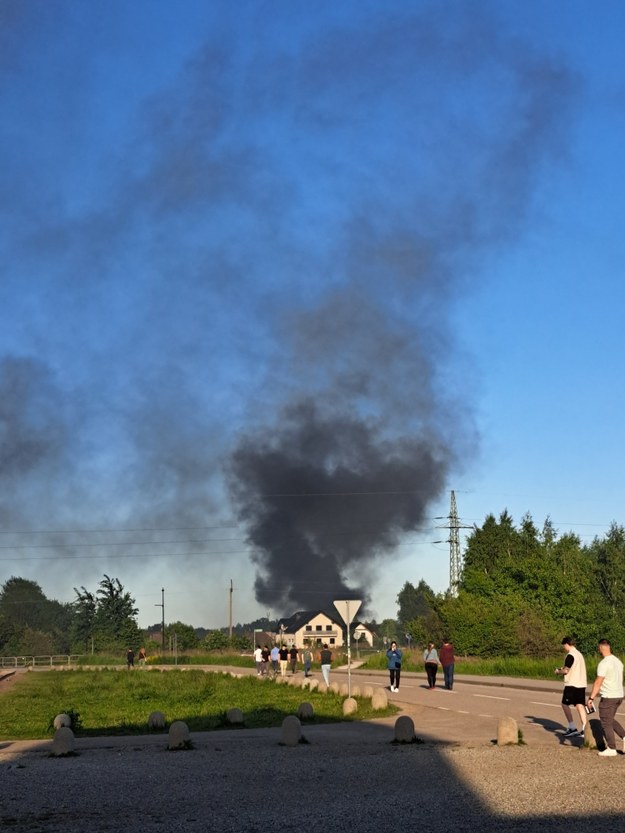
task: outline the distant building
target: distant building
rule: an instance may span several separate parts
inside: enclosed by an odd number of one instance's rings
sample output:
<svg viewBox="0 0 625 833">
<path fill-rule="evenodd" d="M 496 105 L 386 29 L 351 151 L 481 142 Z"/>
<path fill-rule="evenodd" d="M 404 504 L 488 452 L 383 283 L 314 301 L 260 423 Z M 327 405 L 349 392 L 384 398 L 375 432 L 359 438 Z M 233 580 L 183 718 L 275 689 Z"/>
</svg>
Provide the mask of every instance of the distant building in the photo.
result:
<svg viewBox="0 0 625 833">
<path fill-rule="evenodd" d="M 360 647 L 364 647 L 365 643 L 371 648 L 373 647 L 374 637 L 374 632 L 370 630 L 367 626 L 359 622 L 353 623 L 352 634 L 354 639 L 358 640 Z"/>
<path fill-rule="evenodd" d="M 287 645 L 301 648 L 307 645 L 319 646 L 326 642 L 329 646 L 338 648 L 344 646 L 344 626 L 338 616 L 335 617 L 321 610 L 313 610 L 311 611 L 299 611 L 290 617 L 279 620 L 276 638 L 278 643 L 283 642 Z"/>
<path fill-rule="evenodd" d="M 284 642 L 288 646 L 294 645 L 299 648 L 310 645 L 317 647 L 326 642 L 331 646 L 338 648 L 346 646 L 346 627 L 338 615 L 334 616 L 322 610 L 298 611 L 290 617 L 279 620 L 276 635 L 276 643 Z M 354 621 L 351 626 L 352 642 L 359 640 L 360 647 L 373 647 L 375 635 L 371 629 L 358 621 Z"/>
</svg>

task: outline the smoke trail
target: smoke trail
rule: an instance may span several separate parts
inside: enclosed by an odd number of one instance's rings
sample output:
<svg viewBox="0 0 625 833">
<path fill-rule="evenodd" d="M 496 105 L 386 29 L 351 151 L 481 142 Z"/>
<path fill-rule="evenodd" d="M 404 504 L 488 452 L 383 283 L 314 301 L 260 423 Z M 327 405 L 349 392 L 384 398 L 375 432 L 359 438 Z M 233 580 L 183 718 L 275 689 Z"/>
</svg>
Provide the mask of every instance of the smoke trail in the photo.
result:
<svg viewBox="0 0 625 833">
<path fill-rule="evenodd" d="M 2 377 L 2 472 L 14 488 L 0 499 L 6 527 L 205 526 L 229 514 L 228 489 L 246 529 L 258 571 L 257 594 L 262 603 L 309 607 L 352 592 L 367 598 L 375 571 L 406 532 L 416 530 L 462 460 L 477 445 L 469 391 L 454 376 L 457 349 L 450 320 L 488 257 L 516 238 L 530 208 L 536 180 L 559 152 L 573 85 L 565 69 L 507 36 L 495 18 L 453 3 L 425 5 L 422 12 L 362 6 L 362 12 L 310 9 L 310 4 L 279 4 L 271 17 L 255 2 L 241 4 L 236 13 L 207 12 L 203 46 L 138 103 L 111 69 L 118 68 L 117 19 L 104 8 L 68 7 L 63 17 L 16 14 L 10 56 L 0 57 L 0 86 L 12 114 L 11 131 L 0 135 L 0 149 L 11 173 L 0 182 L 0 307 L 6 312 L 0 348 L 7 369 L 16 356 L 37 356 L 38 372 L 25 357 Z M 46 115 L 46 141 L 39 142 L 38 113 Z M 74 584 L 90 581 L 77 571 Z"/>
</svg>

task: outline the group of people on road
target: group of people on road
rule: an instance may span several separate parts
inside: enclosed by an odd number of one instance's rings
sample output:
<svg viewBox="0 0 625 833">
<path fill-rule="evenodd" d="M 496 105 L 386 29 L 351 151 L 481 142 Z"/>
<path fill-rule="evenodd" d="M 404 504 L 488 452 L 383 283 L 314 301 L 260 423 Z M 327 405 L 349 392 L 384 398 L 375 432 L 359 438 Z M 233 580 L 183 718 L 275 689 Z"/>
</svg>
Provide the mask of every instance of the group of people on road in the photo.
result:
<svg viewBox="0 0 625 833">
<path fill-rule="evenodd" d="M 562 698 L 562 706 L 568 725 L 564 735 L 568 738 L 577 737 L 585 737 L 588 716 L 596 712 L 595 701 L 597 697 L 601 697 L 598 710 L 600 723 L 605 742 L 605 748 L 597 753 L 603 757 L 617 756 L 616 737 L 620 738 L 625 753 L 625 730 L 616 717 L 617 711 L 624 699 L 623 675 L 624 667 L 620 659 L 612 653 L 611 645 L 608 639 L 599 639 L 598 650 L 601 656 L 597 669 L 596 676 L 591 688 L 590 695 L 586 698 L 587 679 L 586 664 L 583 654 L 576 648 L 574 639 L 566 636 L 562 641 L 566 654 L 563 666 L 555 669 L 555 674 L 563 676 L 564 686 Z M 579 713 L 581 728 L 577 728 L 573 715 L 572 706 Z"/>
<path fill-rule="evenodd" d="M 254 652 L 257 676 L 268 676 L 271 661 L 271 672 L 273 676 L 277 675 L 286 676 L 288 667 L 290 667 L 292 676 L 297 673 L 298 661 L 300 657 L 300 650 L 294 645 L 288 646 L 284 644 L 279 646 L 275 644 L 271 650 L 268 645 L 261 646 L 257 645 Z M 332 660 L 332 654 L 327 644 L 323 643 L 318 656 L 324 681 L 329 685 L 329 676 Z M 301 659 L 305 677 L 310 677 L 314 657 L 312 648 L 306 645 L 301 652 Z"/>
<path fill-rule="evenodd" d="M 455 658 L 453 644 L 445 637 L 439 652 L 436 648 L 434 642 L 429 642 L 423 654 L 423 658 L 429 690 L 436 688 L 436 678 L 439 665 L 443 667 L 445 689 L 453 690 Z M 398 648 L 397 643 L 393 641 L 386 653 L 390 678 L 390 691 L 395 692 L 399 691 L 402 657 L 402 651 Z"/>
</svg>

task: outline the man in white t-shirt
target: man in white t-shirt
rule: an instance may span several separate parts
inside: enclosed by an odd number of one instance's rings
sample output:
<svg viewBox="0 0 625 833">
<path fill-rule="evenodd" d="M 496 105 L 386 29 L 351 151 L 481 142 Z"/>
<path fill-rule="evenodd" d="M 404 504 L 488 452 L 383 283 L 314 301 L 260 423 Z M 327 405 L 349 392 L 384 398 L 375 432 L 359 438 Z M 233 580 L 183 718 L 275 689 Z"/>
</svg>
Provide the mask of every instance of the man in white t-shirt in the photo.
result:
<svg viewBox="0 0 625 833">
<path fill-rule="evenodd" d="M 606 639 L 600 639 L 598 649 L 602 657 L 597 668 L 597 676 L 593 684 L 587 706 L 592 707 L 594 699 L 600 694 L 599 716 L 606 743 L 606 748 L 598 753 L 602 757 L 617 756 L 615 733 L 623 741 L 623 748 L 625 752 L 625 730 L 616 719 L 616 713 L 624 698 L 623 679 L 623 663 L 612 653 L 610 642 Z"/>
<path fill-rule="evenodd" d="M 567 654 L 563 666 L 555 669 L 555 673 L 564 677 L 564 687 L 562 699 L 562 707 L 568 722 L 568 727 L 564 735 L 568 738 L 584 738 L 587 719 L 585 708 L 587 677 L 585 661 L 584 657 L 575 646 L 574 640 L 570 637 L 565 637 L 561 642 Z M 580 717 L 582 729 L 578 730 L 573 719 L 572 706 L 576 709 Z"/>
<path fill-rule="evenodd" d="M 257 645 L 254 652 L 254 656 L 256 667 L 257 672 L 257 676 L 261 676 L 262 670 L 262 651 L 261 646 Z"/>
</svg>

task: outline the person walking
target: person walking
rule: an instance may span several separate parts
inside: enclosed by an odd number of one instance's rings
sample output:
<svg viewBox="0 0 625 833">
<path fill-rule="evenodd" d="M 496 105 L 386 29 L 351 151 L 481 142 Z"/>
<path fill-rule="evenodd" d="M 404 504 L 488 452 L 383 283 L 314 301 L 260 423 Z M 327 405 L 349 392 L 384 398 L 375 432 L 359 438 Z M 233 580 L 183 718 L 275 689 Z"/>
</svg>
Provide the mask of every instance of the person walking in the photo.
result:
<svg viewBox="0 0 625 833">
<path fill-rule="evenodd" d="M 268 672 L 268 669 L 270 657 L 270 651 L 269 646 L 265 644 L 261 651 L 261 676 L 266 676 Z"/>
<path fill-rule="evenodd" d="M 433 642 L 430 641 L 423 655 L 428 684 L 428 688 L 431 690 L 435 689 L 436 685 L 436 679 L 439 661 L 438 654 Z"/>
<path fill-rule="evenodd" d="M 274 676 L 277 675 L 279 665 L 279 649 L 277 645 L 274 645 L 271 650 L 270 656 L 272 665 L 272 672 Z"/>
<path fill-rule="evenodd" d="M 146 650 L 144 646 L 139 649 L 138 659 L 139 665 L 144 666 L 145 666 L 147 658 L 146 654 Z"/>
<path fill-rule="evenodd" d="M 609 757 L 617 755 L 615 734 L 623 741 L 623 748 L 625 752 L 625 730 L 616 719 L 616 713 L 623 701 L 624 694 L 623 681 L 623 663 L 612 653 L 610 642 L 606 639 L 601 639 L 597 645 L 602 658 L 597 667 L 597 675 L 592 687 L 587 703 L 589 709 L 593 709 L 595 698 L 600 694 L 599 714 L 601 726 L 607 747 L 597 753 L 602 757 Z"/>
<path fill-rule="evenodd" d="M 444 677 L 444 683 L 445 689 L 450 691 L 453 690 L 455 661 L 454 648 L 452 643 L 448 639 L 444 639 L 440 651 L 439 658 L 443 669 Z"/>
<path fill-rule="evenodd" d="M 390 678 L 390 691 L 395 692 L 399 691 L 400 677 L 401 672 L 402 652 L 398 647 L 396 642 L 392 640 L 390 647 L 386 653 Z"/>
<path fill-rule="evenodd" d="M 262 670 L 262 651 L 261 646 L 257 645 L 254 652 L 254 658 L 257 672 L 257 676 L 261 676 Z"/>
<path fill-rule="evenodd" d="M 290 657 L 290 666 L 292 675 L 295 675 L 297 671 L 297 667 L 298 655 L 299 653 L 297 648 L 294 644 L 291 648 L 289 653 Z"/>
<path fill-rule="evenodd" d="M 320 652 L 319 657 L 321 665 L 321 669 L 324 680 L 328 687 L 330 684 L 330 673 L 332 658 L 332 654 L 327 643 L 324 643 Z"/>
<path fill-rule="evenodd" d="M 306 645 L 303 650 L 302 655 L 304 670 L 305 677 L 309 677 L 312 665 L 313 656 L 312 651 L 309 645 Z"/>
<path fill-rule="evenodd" d="M 287 665 L 288 659 L 289 654 L 286 645 L 282 644 L 279 650 L 279 655 L 280 673 L 282 677 L 286 676 Z"/>
<path fill-rule="evenodd" d="M 587 678 L 585 659 L 581 653 L 575 646 L 574 640 L 570 637 L 564 637 L 562 644 L 567 653 L 563 666 L 555 669 L 555 673 L 564 677 L 564 686 L 562 698 L 562 708 L 569 724 L 563 736 L 568 738 L 577 737 L 584 737 L 587 719 L 585 707 Z M 582 727 L 578 730 L 573 719 L 572 708 L 573 705 L 579 714 Z"/>
<path fill-rule="evenodd" d="M 133 667 L 134 667 L 134 651 L 130 648 L 129 648 L 126 655 L 127 667 L 129 669 Z"/>
</svg>

